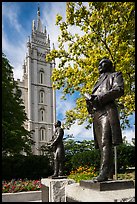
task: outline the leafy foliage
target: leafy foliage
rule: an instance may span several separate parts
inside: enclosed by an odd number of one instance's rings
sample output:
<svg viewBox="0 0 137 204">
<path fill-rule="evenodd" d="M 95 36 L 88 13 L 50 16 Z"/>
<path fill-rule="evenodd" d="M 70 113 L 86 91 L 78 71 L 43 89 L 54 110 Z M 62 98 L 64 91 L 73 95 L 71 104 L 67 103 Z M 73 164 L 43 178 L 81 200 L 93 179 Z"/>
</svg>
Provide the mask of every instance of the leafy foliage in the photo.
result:
<svg viewBox="0 0 137 204">
<path fill-rule="evenodd" d="M 67 155 L 71 155 L 71 156 L 76 154 L 77 153 L 88 151 L 94 149 L 94 141 L 92 140 L 86 141 L 88 140 L 79 141 L 75 141 L 72 139 L 67 139 L 69 140 L 65 140 L 64 143 L 65 148 L 65 152 Z"/>
<path fill-rule="evenodd" d="M 70 127 L 77 119 L 81 125 L 86 119 L 91 124 L 93 119 L 89 117 L 86 107 L 86 103 L 83 95 L 86 91 L 90 94 L 95 83 L 98 77 L 98 69 L 97 69 L 99 62 L 103 57 L 107 57 L 112 61 L 116 71 L 121 71 L 124 79 L 125 93 L 118 101 L 119 108 L 121 113 L 120 115 L 122 123 L 121 124 L 123 129 L 127 125 L 129 125 L 128 116 L 135 111 L 135 2 L 67 2 L 66 17 L 66 21 L 63 21 L 62 16 L 58 14 L 56 20 L 56 25 L 59 26 L 61 33 L 58 38 L 59 46 L 58 50 L 54 48 L 47 56 L 45 60 L 50 61 L 59 59 L 59 65 L 54 69 L 52 74 L 53 86 L 57 89 L 63 88 L 62 94 L 64 99 L 67 94 L 73 94 L 78 91 L 80 94 L 76 101 L 76 106 L 71 110 L 66 111 L 66 127 Z M 79 32 L 74 33 L 75 28 Z M 120 107 L 124 106 L 124 108 Z"/>
<path fill-rule="evenodd" d="M 3 155 L 11 154 L 10 155 L 18 154 L 22 151 L 26 152 L 28 154 L 32 153 L 31 152 L 31 146 L 33 142 L 31 138 L 31 132 L 27 131 L 24 127 L 24 123 L 27 119 L 27 117 L 25 111 L 25 107 L 23 106 L 23 102 L 19 94 L 19 90 L 17 85 L 13 78 L 13 69 L 8 60 L 4 54 L 2 54 L 2 151 Z"/>
<path fill-rule="evenodd" d="M 94 149 L 90 151 L 85 151 L 84 153 L 84 151 L 80 153 L 75 154 L 71 159 L 71 161 L 73 169 L 75 169 L 79 167 L 80 166 L 84 166 L 86 165 L 90 167 L 90 166 L 94 166 L 95 167 L 99 170 L 100 162 L 100 157 L 99 150 L 95 149 Z"/>
<path fill-rule="evenodd" d="M 53 174 L 53 169 L 47 156 L 39 155 L 31 155 L 27 156 L 21 155 L 16 155 L 14 156 L 4 156 L 2 159 L 2 177 L 4 180 L 19 179 L 33 179 L 31 180 L 45 178 Z"/>
<path fill-rule="evenodd" d="M 84 141 L 75 141 L 72 139 L 71 138 L 70 140 L 71 136 L 67 136 L 69 137 L 64 139 L 65 156 L 65 160 L 64 173 L 68 175 L 69 174 L 71 170 L 80 165 L 83 163 L 78 162 L 78 166 L 77 163 L 76 161 L 76 167 L 75 165 L 75 161 L 73 161 L 73 157 L 74 158 L 76 157 L 74 156 L 82 153 L 85 152 L 89 151 L 88 152 L 93 149 L 94 149 L 94 141 L 90 140 L 92 141 L 82 140 Z M 88 161 L 91 159 L 87 159 Z"/>
<path fill-rule="evenodd" d="M 119 145 L 117 149 L 117 153 L 118 167 L 118 171 L 121 172 L 125 172 L 128 167 L 135 167 L 135 146 L 127 143 L 122 143 L 124 144 Z"/>
<path fill-rule="evenodd" d="M 91 167 L 91 166 L 96 168 L 96 170 L 99 170 L 100 164 L 100 153 L 98 149 L 95 149 L 94 145 L 94 141 L 92 139 L 91 141 L 85 140 L 81 142 L 79 141 L 75 141 L 71 139 L 67 139 L 69 140 L 64 141 L 65 151 L 65 159 L 66 157 L 65 166 L 65 172 L 68 176 L 72 170 L 75 170 L 81 166 L 86 166 Z M 119 145 L 117 148 L 117 165 L 118 173 L 126 171 L 128 167 L 135 167 L 135 147 L 134 143 L 132 144 L 128 143 L 124 137 L 123 139 L 123 144 Z"/>
</svg>

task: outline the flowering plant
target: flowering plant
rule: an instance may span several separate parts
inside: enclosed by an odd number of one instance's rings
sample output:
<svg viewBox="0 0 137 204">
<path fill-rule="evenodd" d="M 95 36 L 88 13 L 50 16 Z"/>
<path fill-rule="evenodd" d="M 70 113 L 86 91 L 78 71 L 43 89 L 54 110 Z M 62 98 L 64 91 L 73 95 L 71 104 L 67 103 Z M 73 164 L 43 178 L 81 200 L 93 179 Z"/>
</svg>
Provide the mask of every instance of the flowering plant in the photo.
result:
<svg viewBox="0 0 137 204">
<path fill-rule="evenodd" d="M 86 165 L 87 166 L 80 166 L 75 170 L 73 170 L 71 171 L 69 176 L 68 177 L 68 178 L 73 179 L 77 182 L 79 182 L 81 180 L 88 180 L 92 179 L 92 178 L 97 176 L 97 172 L 95 167 L 92 166 L 90 167 Z"/>
<path fill-rule="evenodd" d="M 40 190 L 41 188 L 41 184 L 40 180 L 31 180 L 23 179 L 25 180 L 19 179 L 17 180 L 13 179 L 10 181 L 3 180 L 2 183 L 2 193 L 12 193 L 24 191 L 33 191 Z"/>
</svg>

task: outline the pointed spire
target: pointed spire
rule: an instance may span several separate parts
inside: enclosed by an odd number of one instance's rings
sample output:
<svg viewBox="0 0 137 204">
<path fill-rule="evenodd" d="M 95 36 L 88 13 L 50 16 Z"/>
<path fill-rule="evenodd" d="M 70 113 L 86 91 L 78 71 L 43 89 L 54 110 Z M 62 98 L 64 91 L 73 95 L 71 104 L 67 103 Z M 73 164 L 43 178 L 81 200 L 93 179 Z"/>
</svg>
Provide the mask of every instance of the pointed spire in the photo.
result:
<svg viewBox="0 0 137 204">
<path fill-rule="evenodd" d="M 48 35 L 48 43 L 50 43 L 49 34 Z"/>
<path fill-rule="evenodd" d="M 40 16 L 40 7 L 38 2 L 38 8 L 37 15 Z"/>
<path fill-rule="evenodd" d="M 24 59 L 23 70 L 25 74 L 26 72 L 26 68 L 25 61 Z"/>
<path fill-rule="evenodd" d="M 28 36 L 28 41 L 30 44 L 30 36 Z"/>
<path fill-rule="evenodd" d="M 34 32 L 36 28 L 35 25 L 35 20 L 33 20 L 32 23 L 32 31 Z"/>
<path fill-rule="evenodd" d="M 39 32 L 43 32 L 42 24 L 40 18 L 40 7 L 38 3 L 38 5 L 37 18 L 37 29 Z"/>
<path fill-rule="evenodd" d="M 44 28 L 44 33 L 47 33 L 46 29 L 46 25 Z"/>
</svg>

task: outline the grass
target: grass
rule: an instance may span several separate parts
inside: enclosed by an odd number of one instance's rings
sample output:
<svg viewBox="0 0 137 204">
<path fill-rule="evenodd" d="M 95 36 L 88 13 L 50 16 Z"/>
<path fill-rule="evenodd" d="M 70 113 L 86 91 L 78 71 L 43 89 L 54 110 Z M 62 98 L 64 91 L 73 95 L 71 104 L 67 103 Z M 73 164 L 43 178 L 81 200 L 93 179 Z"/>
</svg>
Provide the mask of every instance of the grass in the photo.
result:
<svg viewBox="0 0 137 204">
<path fill-rule="evenodd" d="M 128 179 L 131 180 L 135 180 L 135 171 L 131 172 L 127 172 L 123 174 L 122 173 L 117 175 L 119 181 L 120 180 L 125 180 L 123 179 L 128 180 Z"/>
</svg>

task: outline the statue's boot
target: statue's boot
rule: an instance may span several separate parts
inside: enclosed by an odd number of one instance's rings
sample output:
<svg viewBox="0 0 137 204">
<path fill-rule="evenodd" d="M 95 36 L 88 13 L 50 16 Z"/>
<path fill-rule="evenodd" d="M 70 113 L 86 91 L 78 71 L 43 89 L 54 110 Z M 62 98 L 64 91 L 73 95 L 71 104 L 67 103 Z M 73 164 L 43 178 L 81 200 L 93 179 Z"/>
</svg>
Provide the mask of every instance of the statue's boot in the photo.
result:
<svg viewBox="0 0 137 204">
<path fill-rule="evenodd" d="M 63 176 L 63 163 L 62 160 L 59 164 L 59 171 L 58 175 L 61 176 Z"/>
<path fill-rule="evenodd" d="M 106 167 L 104 170 L 103 168 L 102 172 L 101 170 L 98 176 L 93 179 L 95 183 L 96 182 L 101 182 L 109 180 L 108 179 L 108 171 Z"/>
<path fill-rule="evenodd" d="M 112 176 L 112 166 L 113 162 L 112 149 L 110 148 L 106 148 L 108 147 L 104 145 L 102 150 L 101 153 L 102 151 L 101 156 L 101 162 L 100 171 L 99 175 L 96 178 L 92 179 L 96 182 L 98 182 L 107 181 L 111 174 L 111 178 Z"/>
</svg>

